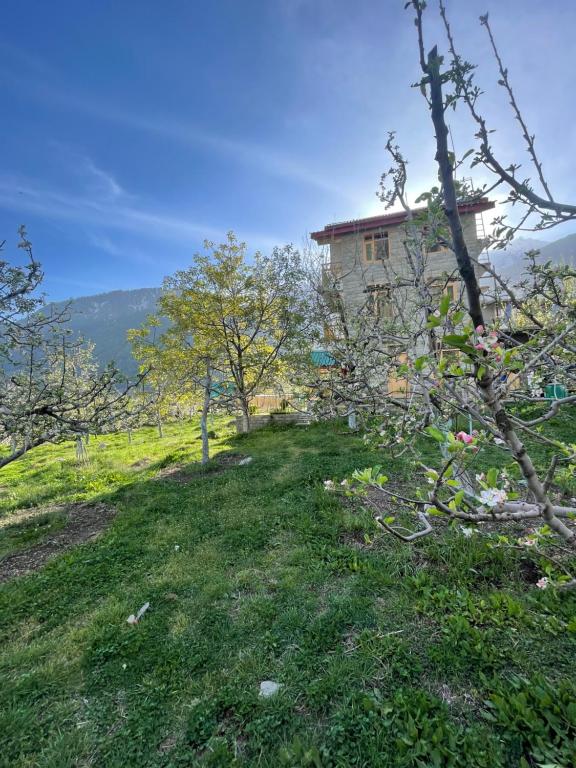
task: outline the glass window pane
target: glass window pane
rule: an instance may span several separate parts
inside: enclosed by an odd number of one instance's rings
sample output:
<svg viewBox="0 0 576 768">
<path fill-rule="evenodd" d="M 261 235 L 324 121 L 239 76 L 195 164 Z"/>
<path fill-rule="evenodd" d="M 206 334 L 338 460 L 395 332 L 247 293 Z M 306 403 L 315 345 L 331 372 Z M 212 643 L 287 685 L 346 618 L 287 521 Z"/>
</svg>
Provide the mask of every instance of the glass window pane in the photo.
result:
<svg viewBox="0 0 576 768">
<path fill-rule="evenodd" d="M 388 254 L 388 242 L 387 238 L 382 238 L 375 241 L 376 251 L 376 259 L 381 260 L 387 258 Z"/>
</svg>

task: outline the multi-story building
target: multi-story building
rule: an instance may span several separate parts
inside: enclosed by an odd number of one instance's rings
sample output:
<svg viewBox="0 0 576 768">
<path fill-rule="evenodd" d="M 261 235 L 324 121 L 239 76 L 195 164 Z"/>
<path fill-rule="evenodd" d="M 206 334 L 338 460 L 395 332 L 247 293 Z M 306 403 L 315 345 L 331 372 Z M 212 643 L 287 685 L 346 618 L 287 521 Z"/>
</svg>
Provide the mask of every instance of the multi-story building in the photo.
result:
<svg viewBox="0 0 576 768">
<path fill-rule="evenodd" d="M 328 247 L 324 268 L 322 291 L 334 307 L 345 308 L 352 321 L 363 312 L 373 318 L 393 320 L 401 311 L 407 318 L 418 318 L 421 300 L 415 287 L 414 260 L 410 258 L 406 244 L 409 239 L 407 226 L 408 214 L 404 211 L 379 216 L 331 224 L 310 235 L 319 245 Z M 413 210 L 413 223 L 424 229 L 422 241 L 425 245 L 422 262 L 424 280 L 433 299 L 447 292 L 454 299 L 465 298 L 454 253 L 441 238 L 436 239 L 425 232 L 427 225 L 422 223 L 425 217 L 418 216 L 423 210 Z M 494 208 L 494 202 L 482 197 L 474 201 L 459 203 L 459 210 L 466 242 L 481 284 L 488 258 L 483 252 L 486 243 L 482 213 Z M 407 383 L 402 379 L 388 379 L 388 391 L 407 391 Z M 328 323 L 326 329 L 326 341 L 336 341 Z M 398 360 L 404 361 L 407 353 L 399 353 Z M 491 307 L 485 306 L 489 316 Z M 420 353 L 417 347 L 413 353 Z"/>
<path fill-rule="evenodd" d="M 310 235 L 318 244 L 330 248 L 325 268 L 330 277 L 337 281 L 338 289 L 344 301 L 351 306 L 363 306 L 371 295 L 374 306 L 384 314 L 391 311 L 390 291 L 403 284 L 408 285 L 413 277 L 405 248 L 407 215 L 404 211 L 379 216 L 330 224 Z M 425 278 L 433 291 L 449 291 L 456 297 L 461 289 L 454 253 L 441 243 L 429 244 L 425 260 Z M 484 198 L 471 202 L 463 202 L 458 206 L 466 241 L 471 257 L 479 262 L 476 270 L 479 277 L 483 274 L 481 253 L 485 246 L 484 226 L 482 213 L 495 207 L 493 202 Z"/>
</svg>

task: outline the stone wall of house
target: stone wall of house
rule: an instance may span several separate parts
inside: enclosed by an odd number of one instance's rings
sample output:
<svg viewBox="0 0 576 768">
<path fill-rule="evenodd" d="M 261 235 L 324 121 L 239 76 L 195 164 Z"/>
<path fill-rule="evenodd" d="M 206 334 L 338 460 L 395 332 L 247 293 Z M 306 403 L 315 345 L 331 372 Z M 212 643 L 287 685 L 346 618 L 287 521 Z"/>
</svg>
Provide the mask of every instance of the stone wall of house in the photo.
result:
<svg viewBox="0 0 576 768">
<path fill-rule="evenodd" d="M 347 305 L 363 306 L 367 299 L 366 288 L 371 285 L 395 285 L 399 279 L 405 278 L 410 279 L 411 274 L 404 247 L 405 231 L 404 224 L 388 227 L 389 245 L 389 257 L 386 261 L 367 264 L 363 257 L 364 236 L 368 231 L 341 236 L 330 243 L 330 269 L 333 275 L 338 277 L 340 290 Z M 454 254 L 449 249 L 428 254 L 425 274 L 427 278 L 441 277 L 454 271 L 457 266 Z M 465 214 L 461 217 L 465 237 L 471 256 L 476 259 L 482 248 L 482 242 L 477 239 L 475 214 Z M 402 303 L 410 300 L 409 292 L 401 288 L 396 290 L 403 291 Z"/>
<path fill-rule="evenodd" d="M 383 261 L 366 263 L 363 254 L 364 237 L 370 230 L 341 236 L 330 243 L 330 275 L 327 283 L 333 287 L 336 278 L 338 291 L 343 298 L 348 310 L 365 307 L 369 297 L 366 289 L 370 286 L 390 286 L 393 292 L 392 303 L 392 314 L 396 311 L 394 307 L 401 307 L 404 316 L 408 317 L 420 311 L 417 307 L 419 301 L 415 289 L 408 284 L 412 281 L 412 273 L 403 242 L 406 236 L 404 224 L 387 227 L 389 243 L 389 257 Z M 452 251 L 447 249 L 427 254 L 425 273 L 426 279 L 432 281 L 436 278 L 440 281 L 450 276 L 459 281 L 456 259 Z M 484 244 L 477 236 L 475 213 L 461 215 L 465 239 L 472 258 L 478 258 Z M 388 380 L 390 391 L 404 392 L 408 390 L 405 380 Z M 426 349 L 419 344 L 413 353 L 420 354 Z M 479 277 L 484 270 L 479 266 L 476 271 Z M 398 285 L 404 280 L 407 285 Z"/>
</svg>

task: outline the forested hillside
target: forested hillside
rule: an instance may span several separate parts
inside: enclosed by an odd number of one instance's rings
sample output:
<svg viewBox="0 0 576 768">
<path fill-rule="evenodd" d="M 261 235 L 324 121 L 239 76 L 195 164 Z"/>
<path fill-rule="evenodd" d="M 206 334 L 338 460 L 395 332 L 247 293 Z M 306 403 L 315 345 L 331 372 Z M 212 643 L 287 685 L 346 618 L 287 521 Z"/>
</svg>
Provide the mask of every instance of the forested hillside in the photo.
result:
<svg viewBox="0 0 576 768">
<path fill-rule="evenodd" d="M 69 324 L 75 333 L 94 342 L 96 356 L 101 365 L 105 365 L 109 360 L 114 360 L 122 371 L 130 375 L 136 371 L 138 365 L 133 358 L 126 336 L 128 330 L 140 326 L 145 320 L 147 316 L 155 311 L 157 299 L 161 292 L 161 288 L 144 288 L 126 291 L 119 290 L 101 294 L 73 299 L 70 303 L 70 319 Z M 55 306 L 61 307 L 66 301 Z"/>
</svg>

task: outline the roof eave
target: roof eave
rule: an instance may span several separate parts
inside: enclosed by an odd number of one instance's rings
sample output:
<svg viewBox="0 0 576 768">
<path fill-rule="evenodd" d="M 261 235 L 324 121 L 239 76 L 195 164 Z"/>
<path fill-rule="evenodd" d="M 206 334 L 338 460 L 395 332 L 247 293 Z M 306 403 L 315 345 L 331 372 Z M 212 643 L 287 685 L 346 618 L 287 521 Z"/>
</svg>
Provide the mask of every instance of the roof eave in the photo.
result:
<svg viewBox="0 0 576 768">
<path fill-rule="evenodd" d="M 323 230 L 311 233 L 310 237 L 320 245 L 328 244 L 338 236 L 352 234 L 356 234 L 385 226 L 393 226 L 405 222 L 407 218 L 407 212 L 402 211 L 395 213 L 327 225 Z M 495 202 L 484 198 L 474 202 L 459 204 L 458 209 L 461 214 L 477 213 L 495 208 Z M 425 208 L 414 209 L 413 214 L 426 210 Z"/>
</svg>

